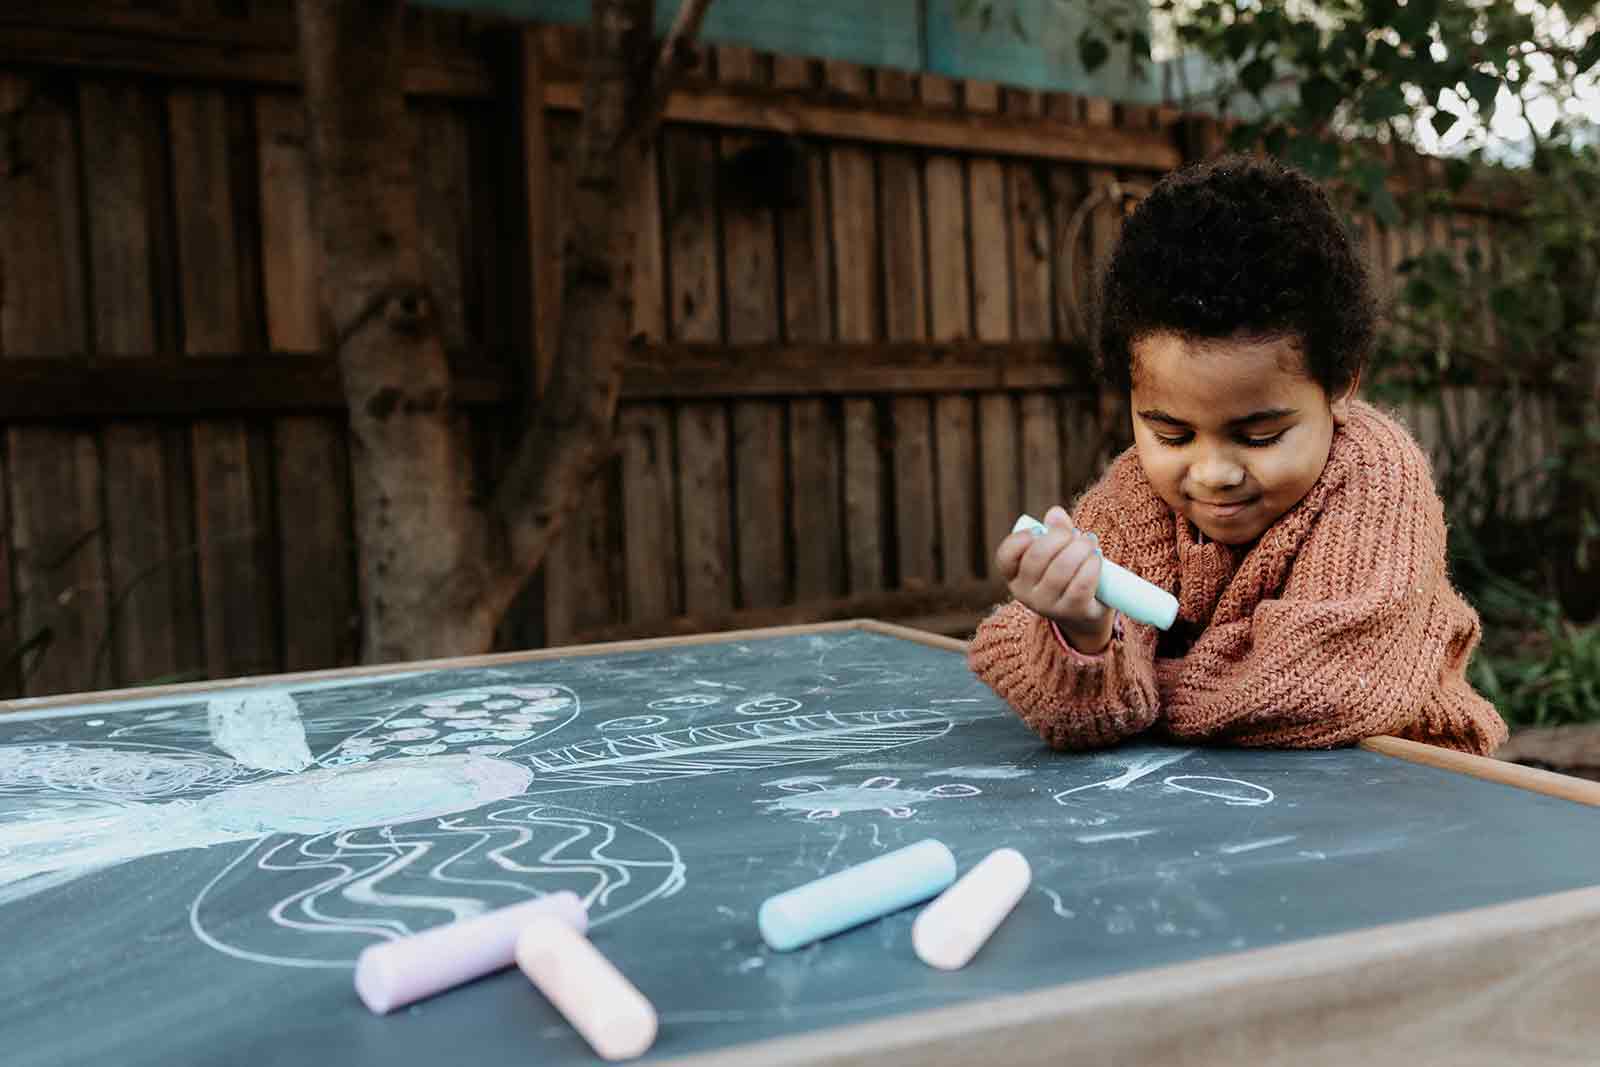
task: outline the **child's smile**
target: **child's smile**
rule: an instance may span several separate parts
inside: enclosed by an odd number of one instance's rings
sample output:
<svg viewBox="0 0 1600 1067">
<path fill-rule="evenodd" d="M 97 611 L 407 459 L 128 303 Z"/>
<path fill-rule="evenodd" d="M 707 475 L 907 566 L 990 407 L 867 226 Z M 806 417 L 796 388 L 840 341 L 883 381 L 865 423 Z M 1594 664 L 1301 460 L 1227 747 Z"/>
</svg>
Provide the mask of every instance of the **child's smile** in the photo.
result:
<svg viewBox="0 0 1600 1067">
<path fill-rule="evenodd" d="M 1294 337 L 1194 339 L 1162 331 L 1134 341 L 1131 397 L 1135 440 L 1142 468 L 1159 495 L 1207 537 L 1226 544 L 1249 544 L 1308 493 L 1325 467 L 1335 427 L 1346 419 L 1352 389 L 1331 399 L 1320 384 L 1307 374 L 1298 341 Z"/>
</svg>

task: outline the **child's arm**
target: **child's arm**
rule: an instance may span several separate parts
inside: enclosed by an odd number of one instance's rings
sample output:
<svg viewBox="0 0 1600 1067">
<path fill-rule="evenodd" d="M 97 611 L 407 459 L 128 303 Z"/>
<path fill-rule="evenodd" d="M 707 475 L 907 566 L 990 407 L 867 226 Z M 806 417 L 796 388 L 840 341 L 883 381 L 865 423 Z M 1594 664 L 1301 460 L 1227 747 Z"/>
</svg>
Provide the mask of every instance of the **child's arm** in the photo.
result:
<svg viewBox="0 0 1600 1067">
<path fill-rule="evenodd" d="M 1302 542 L 1281 598 L 1262 600 L 1248 618 L 1212 625 L 1190 651 L 1164 710 L 1167 728 L 1174 738 L 1261 746 L 1332 747 L 1380 734 L 1397 734 L 1477 752 L 1491 751 L 1507 734 L 1492 706 L 1472 693 L 1463 678 L 1467 655 L 1476 640 L 1477 618 L 1450 588 L 1445 575 L 1445 524 L 1423 455 L 1410 440 L 1396 437 L 1382 459 L 1389 466 L 1380 488 L 1348 484 L 1334 492 Z"/>
<path fill-rule="evenodd" d="M 969 647 L 969 666 L 1019 713 L 1024 722 L 1054 748 L 1087 749 L 1107 746 L 1150 728 L 1160 712 L 1153 667 L 1153 644 L 1144 638 L 1145 627 L 1130 628 L 1129 635 L 1101 636 L 1084 647 L 1104 649 L 1093 656 L 1075 651 L 1050 620 L 1016 600 L 995 611 L 980 625 Z M 1103 486 L 1096 486 L 1074 508 L 1074 518 L 1081 527 L 1099 532 L 1109 555 L 1117 552 L 1117 537 Z"/>
</svg>

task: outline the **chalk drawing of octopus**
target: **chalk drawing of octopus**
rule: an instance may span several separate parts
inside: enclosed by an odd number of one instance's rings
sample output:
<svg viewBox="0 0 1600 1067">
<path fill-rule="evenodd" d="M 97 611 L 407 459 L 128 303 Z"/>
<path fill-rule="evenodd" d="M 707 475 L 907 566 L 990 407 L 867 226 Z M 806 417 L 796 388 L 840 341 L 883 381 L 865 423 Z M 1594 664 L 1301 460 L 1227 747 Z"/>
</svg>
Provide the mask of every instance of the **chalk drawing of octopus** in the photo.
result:
<svg viewBox="0 0 1600 1067">
<path fill-rule="evenodd" d="M 771 811 L 803 812 L 809 820 L 832 819 L 846 813 L 874 811 L 899 819 L 909 818 L 915 814 L 915 805 L 928 801 L 980 795 L 981 790 L 969 784 L 949 783 L 925 789 L 902 787 L 900 778 L 880 776 L 870 778 L 858 785 L 829 785 L 827 776 L 797 776 L 768 783 L 789 795 L 755 801 Z"/>
</svg>

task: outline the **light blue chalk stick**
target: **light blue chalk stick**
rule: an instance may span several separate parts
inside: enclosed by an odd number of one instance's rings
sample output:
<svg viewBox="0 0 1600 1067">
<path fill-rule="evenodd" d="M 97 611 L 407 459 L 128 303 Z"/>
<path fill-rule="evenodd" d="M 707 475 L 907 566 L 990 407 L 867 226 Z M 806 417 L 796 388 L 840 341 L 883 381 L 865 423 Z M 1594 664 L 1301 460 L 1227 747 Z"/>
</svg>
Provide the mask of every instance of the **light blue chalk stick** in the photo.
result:
<svg viewBox="0 0 1600 1067">
<path fill-rule="evenodd" d="M 1171 627 L 1178 613 L 1178 601 L 1172 594 L 1102 556 L 1100 575 L 1095 596 L 1101 603 L 1131 618 L 1165 630 Z M 1049 532 L 1049 527 L 1028 515 L 1023 515 L 1016 521 L 1012 533 L 1027 530 L 1042 534 Z"/>
<path fill-rule="evenodd" d="M 935 896 L 952 884 L 956 876 L 956 862 L 950 850 L 938 840 L 929 838 L 768 898 L 759 909 L 758 924 L 762 937 L 773 950 L 788 951 Z"/>
</svg>

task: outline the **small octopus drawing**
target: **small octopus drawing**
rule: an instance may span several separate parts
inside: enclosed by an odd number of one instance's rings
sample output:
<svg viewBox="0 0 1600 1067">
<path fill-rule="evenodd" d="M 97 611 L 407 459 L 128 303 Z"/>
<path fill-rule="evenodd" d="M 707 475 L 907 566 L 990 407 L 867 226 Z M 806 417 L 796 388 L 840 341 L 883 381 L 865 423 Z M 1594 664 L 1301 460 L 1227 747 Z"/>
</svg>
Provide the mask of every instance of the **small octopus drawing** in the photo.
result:
<svg viewBox="0 0 1600 1067">
<path fill-rule="evenodd" d="M 875 811 L 897 819 L 909 818 L 916 813 L 913 805 L 936 799 L 946 799 L 979 795 L 981 790 L 969 784 L 949 783 L 925 789 L 902 787 L 900 778 L 880 776 L 870 778 L 857 785 L 829 785 L 826 776 L 800 776 L 769 783 L 789 795 L 756 801 L 774 811 L 803 812 L 808 820 L 831 819 L 850 812 Z"/>
</svg>

